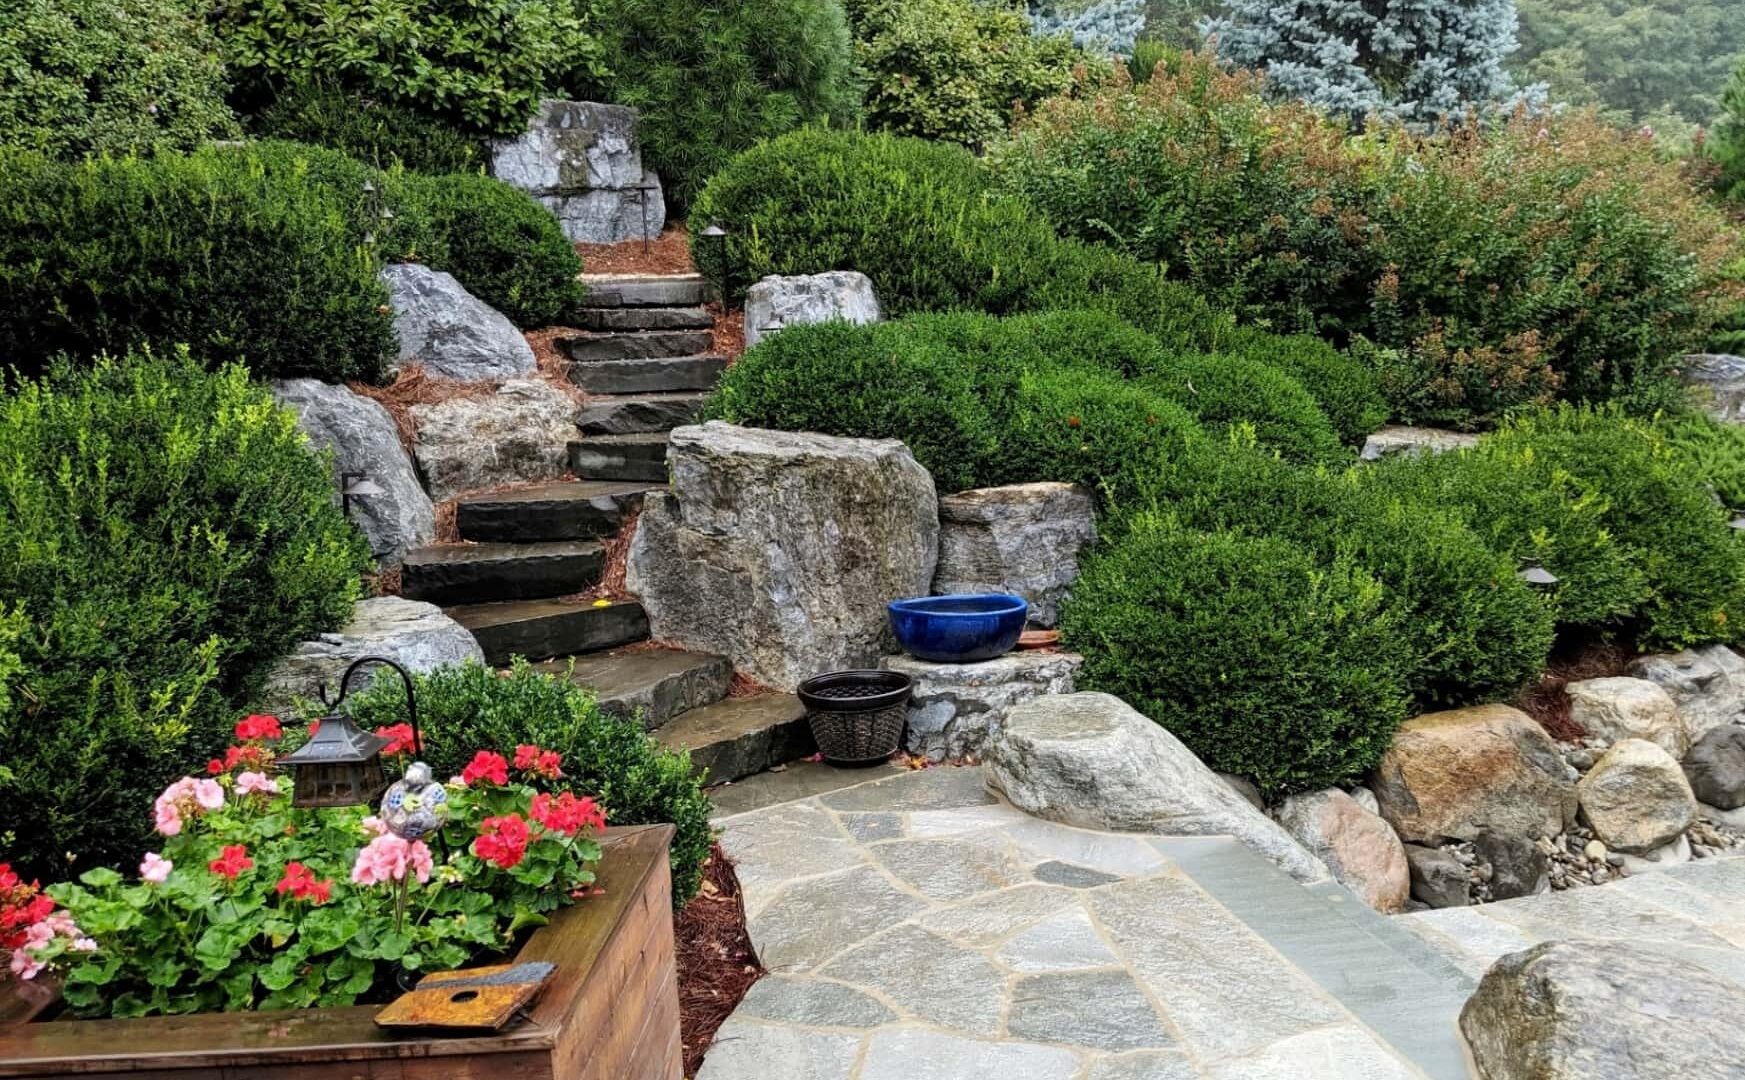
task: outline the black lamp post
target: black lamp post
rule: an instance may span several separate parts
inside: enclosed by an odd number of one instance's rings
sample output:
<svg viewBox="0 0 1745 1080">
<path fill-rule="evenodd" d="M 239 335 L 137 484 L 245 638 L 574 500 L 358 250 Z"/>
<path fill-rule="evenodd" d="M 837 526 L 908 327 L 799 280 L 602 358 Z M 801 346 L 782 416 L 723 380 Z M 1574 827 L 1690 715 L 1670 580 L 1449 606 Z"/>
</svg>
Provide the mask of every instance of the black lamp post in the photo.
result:
<svg viewBox="0 0 1745 1080">
<path fill-rule="evenodd" d="M 701 231 L 701 236 L 707 239 L 713 248 L 720 267 L 722 302 L 724 308 L 729 304 L 731 295 L 731 284 L 727 253 L 727 244 L 728 232 L 717 222 L 712 221 Z"/>
<path fill-rule="evenodd" d="M 299 807 L 336 807 L 369 804 L 388 787 L 381 760 L 381 751 L 391 740 L 360 730 L 350 718 L 339 712 L 353 674 L 363 665 L 374 663 L 392 667 L 401 677 L 405 687 L 408 713 L 413 733 L 413 754 L 421 748 L 412 678 L 403 666 L 388 658 L 375 656 L 360 658 L 347 667 L 340 681 L 338 698 L 327 704 L 324 687 L 321 696 L 329 715 L 321 718 L 316 732 L 306 744 L 280 762 L 292 771 L 294 782 L 293 805 Z"/>
</svg>

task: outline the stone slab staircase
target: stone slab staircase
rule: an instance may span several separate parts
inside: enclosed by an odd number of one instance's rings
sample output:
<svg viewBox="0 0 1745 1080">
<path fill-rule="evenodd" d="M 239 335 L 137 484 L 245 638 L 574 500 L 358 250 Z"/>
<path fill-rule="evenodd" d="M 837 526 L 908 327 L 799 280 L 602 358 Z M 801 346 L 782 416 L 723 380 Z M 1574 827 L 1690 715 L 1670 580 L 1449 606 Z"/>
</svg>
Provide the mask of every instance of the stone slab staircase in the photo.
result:
<svg viewBox="0 0 1745 1080">
<path fill-rule="evenodd" d="M 518 654 L 593 691 L 604 709 L 638 716 L 661 743 L 691 751 L 693 763 L 713 781 L 737 779 L 814 752 L 798 698 L 783 693 L 730 698 L 731 664 L 722 657 L 649 645 L 648 617 L 638 602 L 601 603 L 592 597 L 605 565 L 604 544 L 639 507 L 644 493 L 667 483 L 666 447 L 671 428 L 692 422 L 727 362 L 711 352 L 713 319 L 704 306 L 704 281 L 688 277 L 593 277 L 578 321 L 584 331 L 556 343 L 570 359 L 569 376 L 589 397 L 577 416 L 578 438 L 568 446 L 571 470 L 577 478 L 517 490 L 461 497 L 455 514 L 461 544 L 434 545 L 409 553 L 402 566 L 402 596 L 440 605 L 478 640 L 488 663 L 501 666 Z"/>
</svg>

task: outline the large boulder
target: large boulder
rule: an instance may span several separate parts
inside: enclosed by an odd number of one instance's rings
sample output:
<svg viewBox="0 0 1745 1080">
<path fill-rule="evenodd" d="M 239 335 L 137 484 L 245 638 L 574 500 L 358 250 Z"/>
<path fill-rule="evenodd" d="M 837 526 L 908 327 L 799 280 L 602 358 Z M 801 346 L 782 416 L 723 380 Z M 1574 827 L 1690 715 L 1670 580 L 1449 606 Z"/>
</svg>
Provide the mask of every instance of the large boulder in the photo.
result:
<svg viewBox="0 0 1745 1080">
<path fill-rule="evenodd" d="M 387 265 L 380 273 L 389 290 L 400 364 L 419 363 L 428 374 L 460 380 L 497 380 L 535 371 L 537 362 L 528 341 L 508 318 L 470 293 L 452 275 L 411 262 Z"/>
<path fill-rule="evenodd" d="M 1745 807 L 1745 724 L 1727 724 L 1711 730 L 1690 749 L 1683 762 L 1683 770 L 1696 798 L 1709 806 L 1728 811 Z"/>
<path fill-rule="evenodd" d="M 483 663 L 483 652 L 472 634 L 433 605 L 387 595 L 358 602 L 348 623 L 340 630 L 299 644 L 293 653 L 277 663 L 269 674 L 265 690 L 265 704 L 273 710 L 287 710 L 296 698 L 314 700 L 324 684 L 330 696 L 338 694 L 338 681 L 349 663 L 366 656 L 386 656 L 418 674 L 471 659 Z M 352 681 L 352 690 L 363 687 L 380 672 L 378 667 L 364 668 Z"/>
<path fill-rule="evenodd" d="M 1696 798 L 1678 762 L 1657 745 L 1641 739 L 1626 739 L 1615 744 L 1588 771 L 1577 786 L 1580 810 L 1600 840 L 1611 850 L 1639 855 L 1673 842 L 1690 827 L 1696 812 Z"/>
<path fill-rule="evenodd" d="M 1096 539 L 1095 508 L 1090 493 L 1075 485 L 1051 481 L 963 491 L 940 498 L 940 556 L 933 587 L 935 593 L 1012 593 L 1028 601 L 1030 623 L 1052 628 L 1058 619 L 1059 607 L 1077 576 L 1079 554 Z"/>
<path fill-rule="evenodd" d="M 1689 744 L 1685 725 L 1671 696 L 1659 684 L 1643 679 L 1628 677 L 1607 677 L 1570 682 L 1566 687 L 1573 720 L 1594 737 L 1609 742 L 1635 738 L 1654 742 L 1675 757 L 1682 756 Z"/>
<path fill-rule="evenodd" d="M 1462 907 L 1471 904 L 1470 878 L 1467 867 L 1452 854 L 1441 849 L 1408 844 L 1403 846 L 1409 867 L 1412 898 L 1432 908 Z"/>
<path fill-rule="evenodd" d="M 1735 1021 L 1745 1014 L 1745 988 L 1683 959 L 1625 942 L 1550 941 L 1503 957 L 1490 968 L 1463 1009 L 1459 1021 L 1481 1078 L 1496 1080 L 1738 1080 L 1745 1072 L 1745 1027 Z"/>
<path fill-rule="evenodd" d="M 741 428 L 716 421 L 674 430 L 669 447 L 670 491 L 648 494 L 629 555 L 628 586 L 643 601 L 654 638 L 683 648 L 729 656 L 737 670 L 766 685 L 788 691 L 812 675 L 836 669 L 873 666 L 881 656 L 895 651 L 885 607 L 893 599 L 925 594 L 934 574 L 938 536 L 937 498 L 931 477 L 900 442 Z"/>
<path fill-rule="evenodd" d="M 568 441 L 576 437 L 576 403 L 560 390 L 541 380 L 510 380 L 488 395 L 453 398 L 439 403 L 415 405 L 409 410 L 415 426 L 414 455 L 433 498 L 442 502 L 464 492 L 558 477 L 567 470 Z"/>
<path fill-rule="evenodd" d="M 1185 835 L 1229 835 L 1266 857 L 1303 883 L 1327 879 L 1325 866 L 1215 774 L 1167 730 L 1108 693 L 1082 693 L 1037 697 L 1008 711 L 1002 732 L 988 743 L 983 758 L 989 785 L 1028 813 L 1083 828 Z"/>
<path fill-rule="evenodd" d="M 383 489 L 381 494 L 354 499 L 351 514 L 364 532 L 378 561 L 385 566 L 398 565 L 406 552 L 432 542 L 435 531 L 434 508 L 399 437 L 393 418 L 380 403 L 338 386 L 311 379 L 289 379 L 270 383 L 275 399 L 298 414 L 298 426 L 316 447 L 332 450 L 336 486 L 346 473 L 360 473 Z"/>
<path fill-rule="evenodd" d="M 1384 820 L 1367 810 L 1343 790 L 1331 789 L 1288 797 L 1275 809 L 1275 817 L 1290 835 L 1327 865 L 1335 878 L 1371 906 L 1384 913 L 1397 913 L 1405 908 L 1411 889 L 1410 869 L 1402 842 Z"/>
<path fill-rule="evenodd" d="M 1668 693 L 1678 708 L 1688 740 L 1693 744 L 1714 728 L 1723 724 L 1745 720 L 1745 661 L 1725 645 L 1712 645 L 1673 654 L 1656 654 L 1637 658 L 1628 665 L 1629 674 L 1656 683 Z"/>
<path fill-rule="evenodd" d="M 1678 366 L 1680 380 L 1699 391 L 1702 407 L 1716 420 L 1732 423 L 1745 423 L 1745 357 L 1725 354 L 1691 354 L 1683 357 Z"/>
<path fill-rule="evenodd" d="M 1406 841 L 1433 845 L 1444 838 L 1470 840 L 1489 830 L 1536 838 L 1557 836 L 1575 817 L 1574 787 L 1557 747 L 1541 727 L 1519 710 L 1499 704 L 1422 715 L 1403 724 L 1376 769 L 1372 785 L 1382 815 Z"/>
<path fill-rule="evenodd" d="M 1423 453 L 1440 453 L 1477 446 L 1478 439 L 1476 435 L 1434 428 L 1393 425 L 1381 428 L 1369 435 L 1360 451 L 1361 460 L 1372 461 L 1396 454 L 1413 456 Z"/>
<path fill-rule="evenodd" d="M 659 179 L 644 167 L 636 131 L 638 115 L 635 109 L 622 106 L 551 99 L 544 101 L 521 135 L 493 142 L 491 172 L 497 179 L 530 193 L 555 214 L 570 240 L 588 243 L 613 243 L 659 235 L 665 225 L 666 209 Z"/>
<path fill-rule="evenodd" d="M 989 661 L 966 664 L 935 663 L 900 654 L 883 658 L 882 667 L 911 676 L 914 686 L 903 743 L 909 751 L 935 761 L 979 754 L 990 737 L 996 737 L 1006 714 L 1013 706 L 1040 695 L 1074 692 L 1074 678 L 1084 658 L 1060 651 L 1013 652 Z"/>
<path fill-rule="evenodd" d="M 880 310 L 871 280 L 864 274 L 854 271 L 831 271 L 817 274 L 792 276 L 767 276 L 748 288 L 744 311 L 745 346 L 752 347 L 762 338 L 787 326 L 840 320 L 860 324 L 876 322 L 880 317 Z"/>
</svg>

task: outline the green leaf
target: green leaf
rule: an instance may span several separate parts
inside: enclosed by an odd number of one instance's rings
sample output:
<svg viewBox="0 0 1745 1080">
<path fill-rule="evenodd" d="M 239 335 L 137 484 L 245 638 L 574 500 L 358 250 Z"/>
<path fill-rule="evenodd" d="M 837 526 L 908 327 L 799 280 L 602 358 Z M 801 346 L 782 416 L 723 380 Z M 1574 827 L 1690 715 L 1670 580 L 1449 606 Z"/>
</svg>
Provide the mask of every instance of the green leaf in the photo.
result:
<svg viewBox="0 0 1745 1080">
<path fill-rule="evenodd" d="M 81 882 L 93 888 L 104 889 L 117 885 L 123 880 L 122 876 L 118 871 L 105 867 L 95 867 L 86 871 L 78 877 Z"/>
</svg>

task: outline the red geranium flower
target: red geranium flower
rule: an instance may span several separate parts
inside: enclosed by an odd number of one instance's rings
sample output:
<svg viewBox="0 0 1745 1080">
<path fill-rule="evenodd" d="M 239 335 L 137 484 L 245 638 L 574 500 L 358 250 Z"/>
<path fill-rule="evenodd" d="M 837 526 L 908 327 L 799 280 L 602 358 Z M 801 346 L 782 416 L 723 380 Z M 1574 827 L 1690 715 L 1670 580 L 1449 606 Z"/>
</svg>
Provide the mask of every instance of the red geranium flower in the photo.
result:
<svg viewBox="0 0 1745 1080">
<path fill-rule="evenodd" d="M 288 893 L 295 899 L 309 901 L 318 906 L 328 901 L 333 883 L 331 880 L 318 880 L 312 871 L 299 862 L 291 861 L 286 864 L 283 876 L 274 889 L 281 895 Z"/>
<path fill-rule="evenodd" d="M 264 771 L 273 759 L 273 754 L 264 747 L 251 744 L 242 746 L 231 746 L 227 748 L 223 760 L 213 759 L 208 762 L 207 773 L 214 776 L 235 770 L 239 767 L 257 771 Z"/>
<path fill-rule="evenodd" d="M 531 772 L 549 779 L 561 778 L 561 756 L 555 751 L 545 750 L 535 745 L 517 745 L 514 763 L 515 768 L 522 771 Z"/>
<path fill-rule="evenodd" d="M 246 846 L 241 845 L 226 845 L 222 849 L 219 857 L 209 862 L 209 870 L 232 881 L 243 872 L 254 866 L 253 860 L 247 856 Z"/>
<path fill-rule="evenodd" d="M 391 741 L 381 751 L 383 755 L 392 756 L 408 752 L 416 752 L 415 739 L 411 726 L 408 722 L 377 728 L 373 734 Z"/>
<path fill-rule="evenodd" d="M 476 753 L 474 759 L 462 770 L 462 783 L 469 786 L 482 778 L 496 785 L 503 785 L 508 783 L 507 762 L 500 754 L 481 750 Z"/>
<path fill-rule="evenodd" d="M 526 822 L 517 814 L 485 818 L 481 825 L 481 832 L 472 845 L 473 853 L 480 858 L 493 863 L 503 869 L 511 869 L 523 860 L 530 834 Z"/>
<path fill-rule="evenodd" d="M 601 829 L 605 827 L 605 812 L 589 797 L 578 799 L 570 792 L 564 792 L 556 798 L 544 793 L 535 795 L 530 804 L 530 815 L 547 830 L 571 837 L 582 828 Z"/>
<path fill-rule="evenodd" d="M 273 715 L 255 714 L 247 717 L 236 725 L 235 737 L 241 741 L 276 740 L 283 736 L 279 720 Z"/>
</svg>

